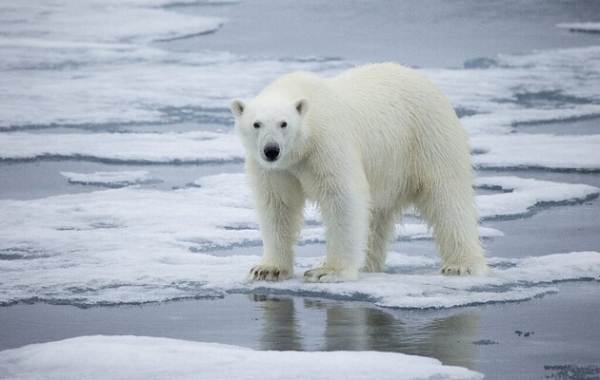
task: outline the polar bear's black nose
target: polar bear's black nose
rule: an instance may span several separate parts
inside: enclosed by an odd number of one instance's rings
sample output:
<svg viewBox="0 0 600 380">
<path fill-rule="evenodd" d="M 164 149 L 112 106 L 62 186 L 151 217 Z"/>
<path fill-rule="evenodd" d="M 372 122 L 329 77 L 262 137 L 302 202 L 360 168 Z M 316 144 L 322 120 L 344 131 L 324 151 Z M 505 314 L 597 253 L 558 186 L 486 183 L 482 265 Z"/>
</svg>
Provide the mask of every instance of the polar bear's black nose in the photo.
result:
<svg viewBox="0 0 600 380">
<path fill-rule="evenodd" d="M 268 161 L 273 161 L 277 160 L 278 157 L 280 152 L 280 148 L 278 144 L 274 143 L 270 143 L 265 146 L 264 151 L 263 151 L 265 156 Z"/>
</svg>

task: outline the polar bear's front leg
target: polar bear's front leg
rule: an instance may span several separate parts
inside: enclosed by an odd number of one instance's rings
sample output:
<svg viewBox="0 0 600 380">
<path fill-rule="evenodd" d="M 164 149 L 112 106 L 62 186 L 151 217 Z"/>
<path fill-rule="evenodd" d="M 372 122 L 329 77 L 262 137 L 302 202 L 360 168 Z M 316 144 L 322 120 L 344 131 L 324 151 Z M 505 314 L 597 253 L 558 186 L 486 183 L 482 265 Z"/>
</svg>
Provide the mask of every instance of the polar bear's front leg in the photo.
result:
<svg viewBox="0 0 600 380">
<path fill-rule="evenodd" d="M 320 208 L 325 226 L 327 256 L 324 261 L 304 274 L 305 282 L 337 282 L 357 280 L 359 276 L 359 272 L 364 265 L 365 261 L 369 227 L 369 206 L 368 193 L 360 184 L 361 182 L 359 178 L 348 191 L 338 193 L 332 192 L 320 202 Z"/>
<path fill-rule="evenodd" d="M 300 184 L 296 178 L 284 172 L 268 171 L 254 166 L 252 162 L 248 160 L 246 168 L 251 189 L 254 197 L 264 249 L 263 255 L 259 263 L 250 269 L 246 279 L 253 281 L 279 281 L 291 278 L 293 274 L 294 251 L 293 247 L 297 241 L 303 218 L 303 206 L 305 201 Z"/>
</svg>

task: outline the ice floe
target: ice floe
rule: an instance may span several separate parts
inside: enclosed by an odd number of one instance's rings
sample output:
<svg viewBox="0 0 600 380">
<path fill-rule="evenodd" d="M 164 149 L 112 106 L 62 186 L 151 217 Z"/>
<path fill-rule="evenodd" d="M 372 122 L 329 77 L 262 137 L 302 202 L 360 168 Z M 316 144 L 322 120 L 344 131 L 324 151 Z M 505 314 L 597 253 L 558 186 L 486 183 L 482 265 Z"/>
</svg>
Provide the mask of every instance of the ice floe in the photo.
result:
<svg viewBox="0 0 600 380">
<path fill-rule="evenodd" d="M 495 259 L 497 276 L 489 278 L 455 279 L 437 276 L 437 259 L 399 254 L 390 254 L 387 273 L 365 274 L 359 283 L 325 285 L 302 284 L 300 277 L 281 284 L 249 284 L 244 282 L 245 273 L 259 258 L 256 253 L 225 250 L 234 247 L 260 246 L 260 236 L 243 174 L 221 174 L 200 179 L 197 183 L 200 187 L 167 192 L 130 187 L 24 201 L 1 200 L 0 206 L 0 304 L 37 301 L 89 305 L 154 302 L 185 298 L 222 296 L 229 293 L 265 291 L 349 299 L 368 299 L 382 306 L 397 307 L 449 307 L 480 303 L 522 300 L 554 291 L 547 283 L 598 277 L 600 253 L 575 253 L 550 257 L 544 261 Z M 586 185 L 562 184 L 509 177 L 491 177 L 478 180 L 478 186 L 505 190 L 510 192 L 479 196 L 478 202 L 484 218 L 503 218 L 529 214 L 535 205 L 582 201 L 598 194 L 598 189 Z M 306 244 L 324 241 L 323 229 L 314 209 L 307 208 L 310 222 L 301 232 L 300 242 Z M 408 225 L 398 231 L 398 239 L 422 239 L 430 235 L 423 223 Z M 298 257 L 297 275 L 315 264 L 324 251 L 323 245 L 315 245 L 309 257 Z M 483 229 L 483 236 L 499 235 L 497 230 Z M 558 267 L 571 267 L 561 272 Z"/>
<path fill-rule="evenodd" d="M 193 342 L 162 338 L 123 336 L 85 336 L 61 341 L 27 346 L 17 349 L 0 351 L 0 377 L 7 379 L 28 378 L 62 379 L 115 379 L 120 378 L 149 380 L 170 378 L 185 379 L 196 379 L 200 377 L 214 380 L 223 379 L 305 379 L 314 378 L 316 372 L 320 378 L 345 380 L 370 378 L 385 379 L 423 379 L 474 380 L 483 378 L 482 374 L 459 367 L 445 366 L 437 359 L 394 353 L 367 351 L 358 352 L 348 351 L 326 352 L 259 351 L 237 346 L 213 343 Z"/>
<path fill-rule="evenodd" d="M 480 216 L 484 219 L 501 219 L 521 217 L 530 213 L 537 207 L 568 203 L 577 203 L 598 197 L 599 189 L 595 187 L 581 184 L 577 185 L 508 176 L 506 177 L 479 177 L 475 179 L 476 187 L 503 190 L 503 194 L 479 195 L 477 199 L 480 211 Z"/>
<path fill-rule="evenodd" d="M 70 183 L 76 184 L 111 187 L 115 188 L 138 184 L 145 184 L 160 181 L 149 178 L 149 173 L 146 171 L 114 171 L 110 172 L 79 173 L 67 172 L 60 172 L 60 174 L 67 178 Z"/>
<path fill-rule="evenodd" d="M 79 159 L 115 163 L 160 163 L 212 163 L 226 161 L 240 161 L 243 157 L 243 149 L 238 137 L 233 134 L 199 131 L 183 133 L 71 133 L 58 134 L 10 133 L 0 134 L 0 159 L 11 160 L 29 160 L 42 158 L 57 159 Z"/>
<path fill-rule="evenodd" d="M 471 138 L 471 145 L 474 150 L 480 153 L 473 157 L 474 165 L 479 168 L 494 168 L 545 169 L 565 171 L 600 171 L 600 135 L 566 136 L 544 135 L 508 134 L 506 135 L 487 135 L 475 136 Z"/>
</svg>

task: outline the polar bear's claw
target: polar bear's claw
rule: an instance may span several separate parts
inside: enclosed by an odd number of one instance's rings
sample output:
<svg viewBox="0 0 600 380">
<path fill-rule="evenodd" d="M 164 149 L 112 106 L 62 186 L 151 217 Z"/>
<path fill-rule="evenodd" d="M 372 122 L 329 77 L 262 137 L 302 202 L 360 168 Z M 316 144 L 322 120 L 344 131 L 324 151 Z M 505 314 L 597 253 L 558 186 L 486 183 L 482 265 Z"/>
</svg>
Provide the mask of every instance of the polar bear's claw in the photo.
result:
<svg viewBox="0 0 600 380">
<path fill-rule="evenodd" d="M 484 264 L 478 264 L 474 265 L 444 265 L 441 270 L 441 274 L 449 276 L 469 276 L 473 275 L 478 276 L 487 276 L 492 275 L 492 271 Z"/>
<path fill-rule="evenodd" d="M 293 273 L 287 269 L 260 265 L 256 265 L 250 269 L 247 280 L 252 281 L 280 281 L 288 279 L 292 277 Z"/>
<path fill-rule="evenodd" d="M 337 270 L 324 267 L 316 267 L 310 270 L 309 270 L 304 273 L 304 281 L 310 283 L 333 283 L 349 281 L 357 280 L 359 275 L 357 270 L 355 274 L 354 272 Z"/>
</svg>

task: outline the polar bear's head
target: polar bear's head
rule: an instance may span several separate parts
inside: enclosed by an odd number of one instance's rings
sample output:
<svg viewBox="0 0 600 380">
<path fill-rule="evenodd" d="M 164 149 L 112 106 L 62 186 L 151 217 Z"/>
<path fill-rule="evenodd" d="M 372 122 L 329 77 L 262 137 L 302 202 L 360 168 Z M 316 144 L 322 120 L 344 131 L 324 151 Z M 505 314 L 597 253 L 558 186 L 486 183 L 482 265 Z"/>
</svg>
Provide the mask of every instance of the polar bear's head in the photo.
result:
<svg viewBox="0 0 600 380">
<path fill-rule="evenodd" d="M 256 98 L 246 103 L 240 100 L 234 100 L 231 105 L 231 109 L 236 119 L 236 127 L 241 137 L 248 154 L 252 156 L 266 168 L 284 168 L 296 162 L 300 157 L 301 146 L 306 129 L 304 125 L 305 116 L 308 109 L 307 99 L 303 98 L 292 101 L 279 98 Z"/>
</svg>

